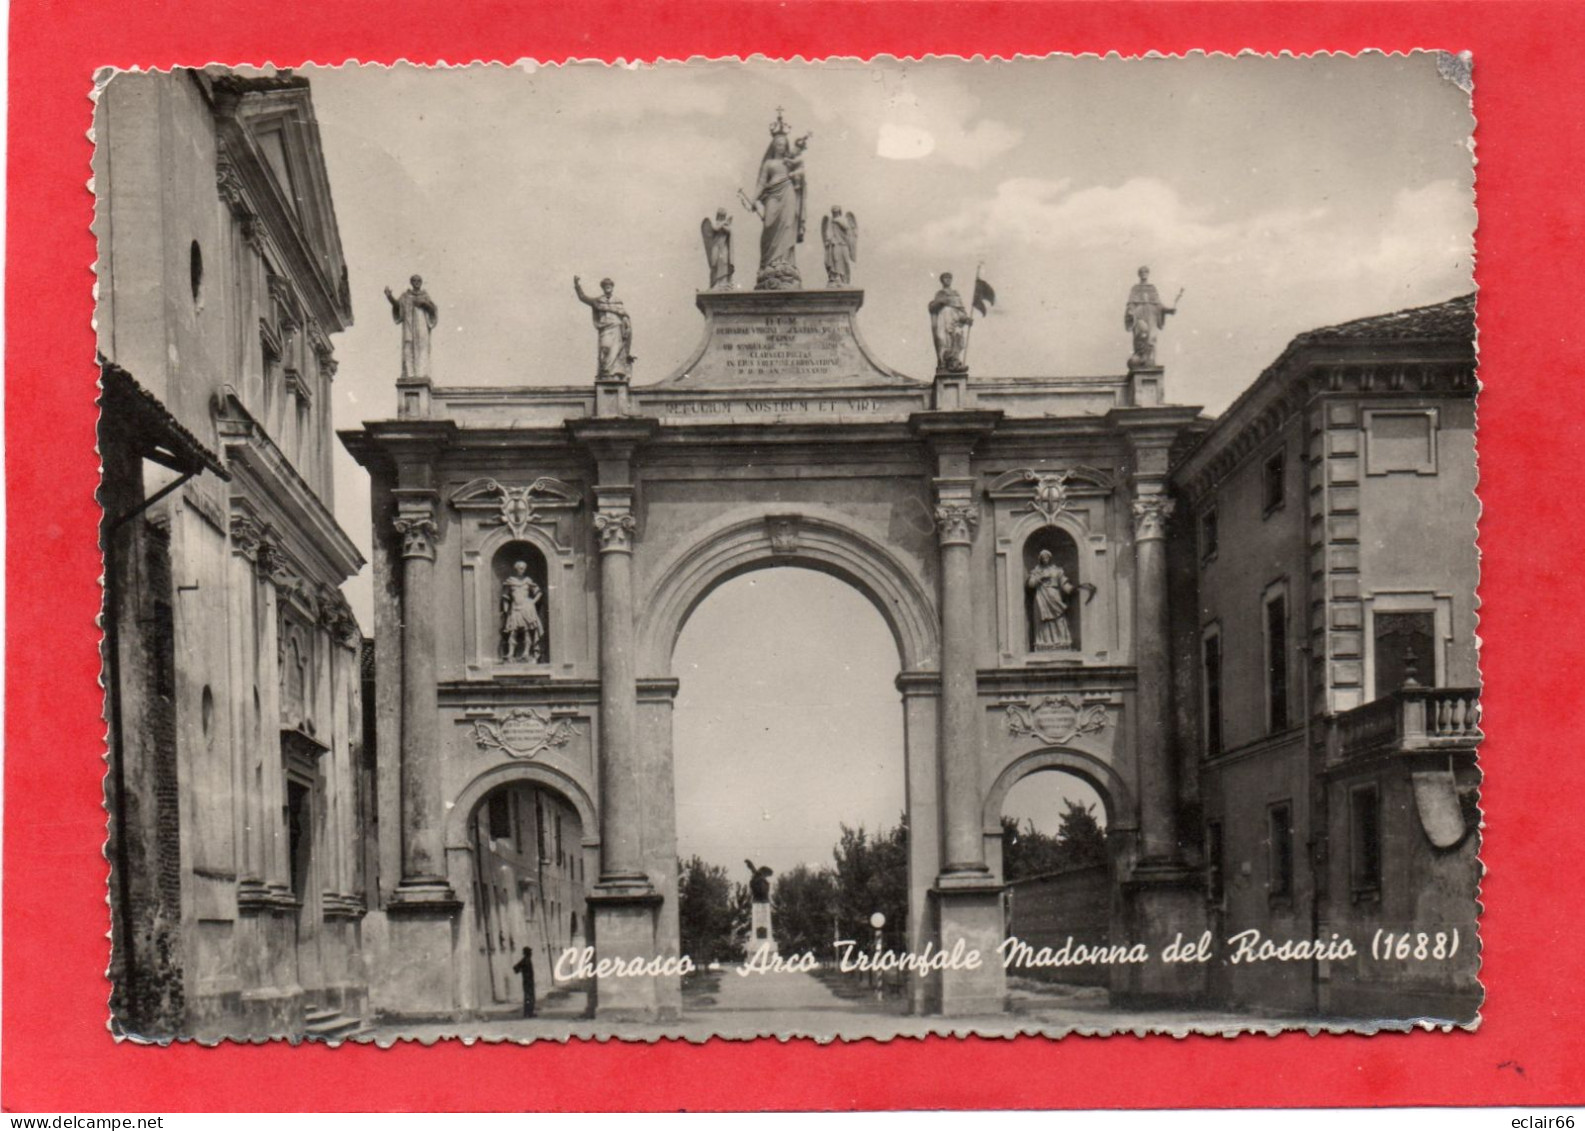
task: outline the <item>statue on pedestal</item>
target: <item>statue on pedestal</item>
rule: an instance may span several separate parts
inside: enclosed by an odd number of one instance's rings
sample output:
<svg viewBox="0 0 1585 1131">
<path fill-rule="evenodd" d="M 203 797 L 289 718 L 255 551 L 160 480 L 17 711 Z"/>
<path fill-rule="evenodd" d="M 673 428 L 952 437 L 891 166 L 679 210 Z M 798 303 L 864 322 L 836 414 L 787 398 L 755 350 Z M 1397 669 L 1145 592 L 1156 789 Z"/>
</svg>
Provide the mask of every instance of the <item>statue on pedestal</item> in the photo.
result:
<svg viewBox="0 0 1585 1131">
<path fill-rule="evenodd" d="M 770 877 L 775 874 L 772 869 L 767 866 L 756 866 L 751 860 L 745 859 L 745 863 L 752 875 L 749 884 L 752 903 L 768 903 L 770 899 Z"/>
<path fill-rule="evenodd" d="M 1156 368 L 1155 347 L 1158 331 L 1164 328 L 1166 317 L 1176 312 L 1176 306 L 1167 306 L 1163 303 L 1155 286 L 1149 282 L 1149 267 L 1139 267 L 1138 272 L 1139 282 L 1132 287 L 1125 310 L 1124 327 L 1133 334 L 1133 353 L 1128 362 L 1129 370 Z"/>
<path fill-rule="evenodd" d="M 802 283 L 795 259 L 796 245 L 804 241 L 805 229 L 805 176 L 802 156 L 811 135 L 806 134 L 795 141 L 789 139 L 787 127 L 779 107 L 777 120 L 770 127 L 771 139 L 761 163 L 752 200 L 740 190 L 739 195 L 745 207 L 759 216 L 763 223 L 759 266 L 755 290 L 780 290 L 801 289 Z"/>
<path fill-rule="evenodd" d="M 502 661 L 540 662 L 544 660 L 544 632 L 537 608 L 542 592 L 536 582 L 528 576 L 528 565 L 518 560 L 513 567 L 513 573 L 502 582 L 501 607 L 502 619 L 500 652 Z"/>
<path fill-rule="evenodd" d="M 602 296 L 590 297 L 582 290 L 580 277 L 574 276 L 575 292 L 579 300 L 591 308 L 593 321 L 597 334 L 597 379 L 626 381 L 629 377 L 635 359 L 631 354 L 632 331 L 630 319 L 621 301 L 614 298 L 614 282 L 609 278 L 601 279 Z"/>
<path fill-rule="evenodd" d="M 756 867 L 751 860 L 744 860 L 752 875 L 749 883 L 751 902 L 750 935 L 747 948 L 750 954 L 761 951 L 774 955 L 777 950 L 771 918 L 770 887 L 769 877 L 775 873 L 768 867 Z"/>
<path fill-rule="evenodd" d="M 402 326 L 402 379 L 427 379 L 431 377 L 430 352 L 431 333 L 438 321 L 438 307 L 424 290 L 422 277 L 415 274 L 410 279 L 410 288 L 399 297 L 394 295 L 389 287 L 384 289 L 384 294 L 391 306 L 393 321 Z"/>
<path fill-rule="evenodd" d="M 822 219 L 822 234 L 825 251 L 825 262 L 828 284 L 832 288 L 849 286 L 851 280 L 852 266 L 857 260 L 857 243 L 858 235 L 856 219 L 851 212 L 844 213 L 840 206 L 834 206 L 830 215 Z"/>
<path fill-rule="evenodd" d="M 960 295 L 952 286 L 953 278 L 951 272 L 940 275 L 940 288 L 929 304 L 934 342 L 936 351 L 938 372 L 958 373 L 967 372 L 966 354 L 971 317 Z"/>
<path fill-rule="evenodd" d="M 701 232 L 707 259 L 711 290 L 726 290 L 732 288 L 734 271 L 731 220 L 725 207 L 717 209 L 714 221 L 707 217 L 701 222 Z"/>
</svg>

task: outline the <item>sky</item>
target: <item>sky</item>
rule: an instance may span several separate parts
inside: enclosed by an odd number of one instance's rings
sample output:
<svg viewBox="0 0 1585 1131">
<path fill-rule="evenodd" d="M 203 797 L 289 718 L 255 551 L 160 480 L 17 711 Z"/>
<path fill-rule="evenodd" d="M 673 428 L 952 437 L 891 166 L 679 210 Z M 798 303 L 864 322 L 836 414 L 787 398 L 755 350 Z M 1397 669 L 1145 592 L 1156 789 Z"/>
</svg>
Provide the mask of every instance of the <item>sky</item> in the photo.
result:
<svg viewBox="0 0 1585 1131">
<path fill-rule="evenodd" d="M 532 66 L 301 68 L 310 79 L 351 282 L 355 326 L 337 338 L 336 427 L 393 415 L 400 340 L 381 293 L 420 273 L 441 311 L 432 354 L 440 385 L 579 385 L 593 380 L 593 329 L 571 286 L 610 275 L 634 322 L 635 385 L 663 380 L 689 357 L 703 325 L 693 297 L 708 282 L 698 224 L 722 205 L 735 215 L 739 282 L 752 286 L 758 222 L 735 202 L 751 186 L 779 106 L 796 135 L 812 133 L 806 159 L 811 220 L 839 205 L 858 217 L 862 333 L 880 361 L 923 379 L 934 371 L 926 305 L 943 270 L 967 284 L 979 268 L 998 291 L 997 310 L 972 336 L 971 371 L 981 377 L 1122 373 L 1131 345 L 1121 311 L 1138 267 L 1148 264 L 1165 300 L 1182 295 L 1159 343 L 1168 400 L 1222 410 L 1302 330 L 1443 299 L 1471 290 L 1475 222 L 1469 96 L 1439 75 L 1435 56 L 1062 58 L 993 63 L 961 61 Z M 677 726 L 712 725 L 722 747 L 744 748 L 749 722 L 724 720 L 747 669 L 710 662 L 766 612 L 725 587 L 704 602 L 680 644 L 702 657 L 696 679 L 684 677 Z M 795 574 L 785 599 L 807 644 L 769 649 L 760 709 L 830 668 L 832 638 L 852 649 L 840 600 Z M 808 730 L 822 714 L 846 721 L 864 712 L 800 700 L 803 708 L 773 711 L 778 734 L 802 733 L 820 754 L 866 761 L 889 738 L 869 724 Z M 368 481 L 344 451 L 336 460 L 337 517 L 359 546 L 369 546 Z M 823 280 L 817 222 L 799 254 L 805 282 Z M 893 821 L 898 804 L 878 785 L 859 819 Z M 362 623 L 371 623 L 368 571 L 347 588 Z M 896 725 L 895 652 L 887 638 L 883 691 Z M 844 677 L 828 693 L 861 695 L 862 687 Z M 764 852 L 802 853 L 793 840 Z"/>
</svg>

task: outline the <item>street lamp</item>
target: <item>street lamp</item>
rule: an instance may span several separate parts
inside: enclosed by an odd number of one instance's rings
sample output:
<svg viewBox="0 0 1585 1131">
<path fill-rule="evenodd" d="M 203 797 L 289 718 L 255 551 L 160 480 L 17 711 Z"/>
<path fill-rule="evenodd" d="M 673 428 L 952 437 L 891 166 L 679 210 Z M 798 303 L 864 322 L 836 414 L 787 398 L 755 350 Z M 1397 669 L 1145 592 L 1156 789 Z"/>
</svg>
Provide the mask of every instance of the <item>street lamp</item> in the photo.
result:
<svg viewBox="0 0 1585 1131">
<path fill-rule="evenodd" d="M 882 973 L 880 967 L 880 958 L 882 950 L 882 931 L 886 922 L 886 917 L 882 912 L 876 911 L 870 918 L 870 923 L 874 931 L 874 967 L 875 996 L 878 1003 L 883 1000 L 883 990 Z"/>
</svg>

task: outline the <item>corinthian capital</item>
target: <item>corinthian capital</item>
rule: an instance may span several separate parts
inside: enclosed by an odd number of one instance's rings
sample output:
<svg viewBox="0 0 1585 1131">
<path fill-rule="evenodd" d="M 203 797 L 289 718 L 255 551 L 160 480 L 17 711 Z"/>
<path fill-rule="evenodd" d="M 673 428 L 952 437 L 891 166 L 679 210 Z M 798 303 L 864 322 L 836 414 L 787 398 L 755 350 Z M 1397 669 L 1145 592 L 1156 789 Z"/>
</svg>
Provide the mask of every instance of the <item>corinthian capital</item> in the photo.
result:
<svg viewBox="0 0 1585 1131">
<path fill-rule="evenodd" d="M 598 511 L 593 518 L 594 525 L 600 536 L 601 552 L 631 552 L 633 533 L 636 527 L 636 520 L 630 511 L 623 509 L 611 509 Z"/>
<path fill-rule="evenodd" d="M 424 558 L 432 561 L 435 557 L 435 543 L 438 533 L 437 525 L 430 514 L 416 513 L 398 516 L 394 521 L 393 526 L 402 539 L 402 557 L 407 558 Z"/>
<path fill-rule="evenodd" d="M 1175 509 L 1175 502 L 1162 493 L 1137 497 L 1132 504 L 1136 541 L 1155 539 L 1162 539 L 1165 535 L 1166 522 Z"/>
<path fill-rule="evenodd" d="M 935 509 L 935 518 L 939 540 L 942 545 L 967 544 L 971 542 L 980 520 L 977 506 L 972 501 L 942 501 Z"/>
</svg>

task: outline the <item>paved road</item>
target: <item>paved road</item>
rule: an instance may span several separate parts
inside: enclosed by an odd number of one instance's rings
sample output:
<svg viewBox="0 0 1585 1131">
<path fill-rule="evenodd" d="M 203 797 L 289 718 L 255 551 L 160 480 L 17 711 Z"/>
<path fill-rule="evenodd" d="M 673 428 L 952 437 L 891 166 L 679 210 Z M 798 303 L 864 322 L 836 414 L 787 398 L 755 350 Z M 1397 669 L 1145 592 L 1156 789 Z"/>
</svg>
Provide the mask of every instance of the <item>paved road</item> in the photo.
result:
<svg viewBox="0 0 1585 1131">
<path fill-rule="evenodd" d="M 1241 1031 L 1270 1032 L 1307 1026 L 1305 1019 L 1264 1017 L 1206 1011 L 1122 1011 L 1109 1009 L 1105 991 L 1020 983 L 1010 988 L 1010 1013 L 955 1019 L 900 1015 L 900 1002 L 880 1011 L 868 997 L 841 998 L 812 975 L 787 973 L 740 976 L 733 967 L 693 984 L 685 993 L 685 1017 L 672 1023 L 618 1024 L 581 1018 L 582 994 L 561 999 L 548 1014 L 532 1020 L 504 1017 L 445 1023 L 388 1025 L 377 1028 L 372 1037 L 383 1046 L 405 1037 L 426 1043 L 449 1038 L 496 1042 L 618 1037 L 643 1041 L 671 1038 L 700 1042 L 716 1035 L 730 1039 L 798 1036 L 823 1041 L 939 1034 L 1007 1037 L 1019 1034 L 1190 1032 L 1232 1034 Z"/>
</svg>

